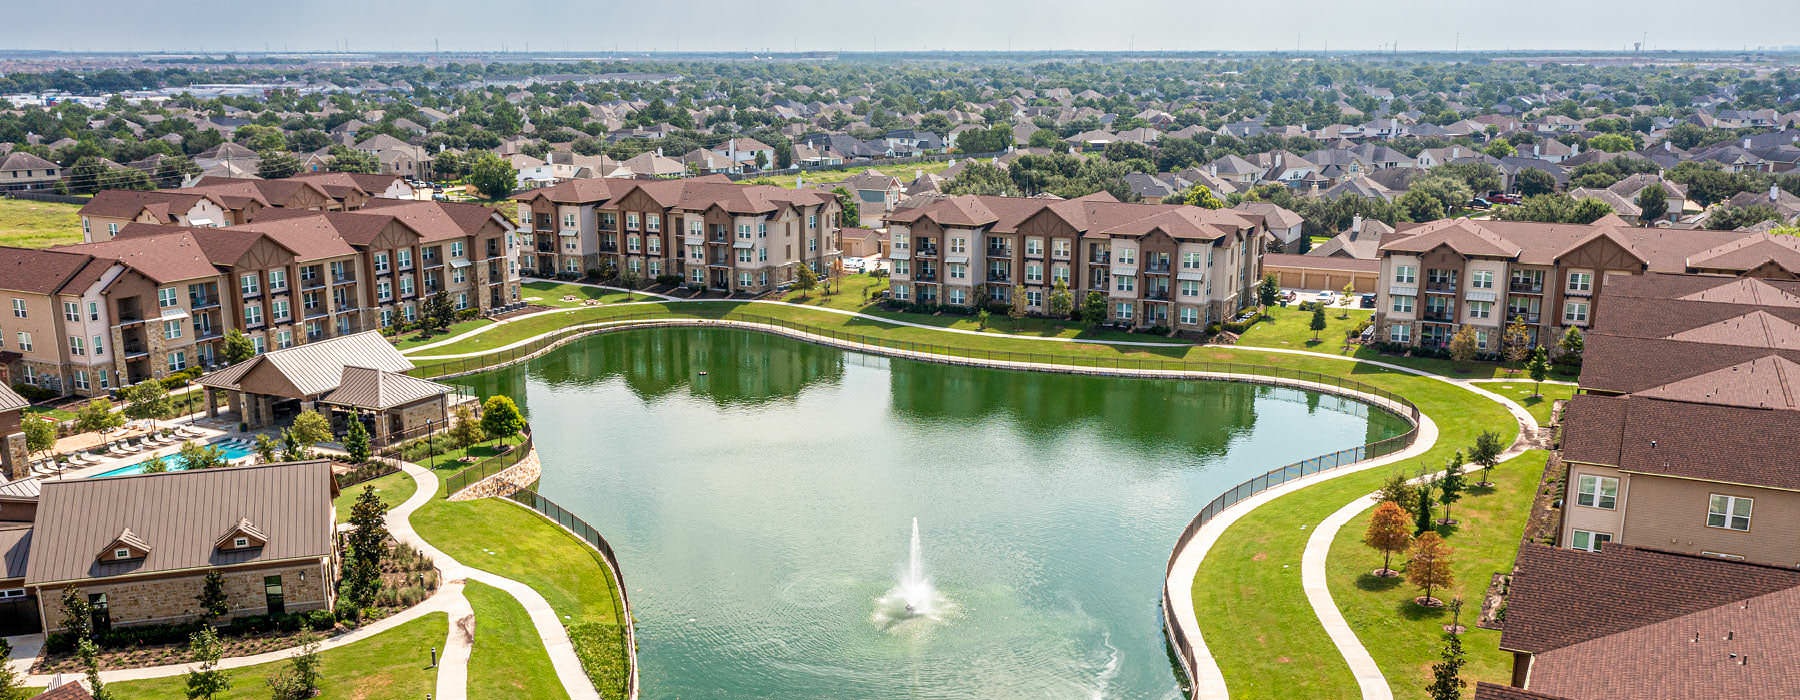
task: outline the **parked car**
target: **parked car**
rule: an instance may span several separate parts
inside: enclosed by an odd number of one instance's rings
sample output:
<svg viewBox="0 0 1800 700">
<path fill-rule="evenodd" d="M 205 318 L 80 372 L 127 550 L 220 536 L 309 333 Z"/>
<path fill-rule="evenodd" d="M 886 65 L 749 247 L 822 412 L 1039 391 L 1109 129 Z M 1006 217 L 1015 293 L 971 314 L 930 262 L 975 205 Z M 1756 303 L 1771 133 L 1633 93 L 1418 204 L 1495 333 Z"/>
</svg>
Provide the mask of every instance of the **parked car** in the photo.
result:
<svg viewBox="0 0 1800 700">
<path fill-rule="evenodd" d="M 1330 291 L 1322 291 L 1316 296 L 1315 300 L 1327 306 L 1337 304 L 1337 298 L 1336 294 Z"/>
<path fill-rule="evenodd" d="M 1520 203 L 1521 198 L 1518 194 L 1506 193 L 1494 193 L 1487 198 L 1491 203 L 1498 204 L 1502 204 L 1515 205 Z"/>
<path fill-rule="evenodd" d="M 1297 301 L 1298 295 L 1296 291 L 1292 290 L 1286 290 L 1282 292 L 1281 299 L 1282 301 L 1291 303 Z"/>
<path fill-rule="evenodd" d="M 1362 294 L 1360 300 L 1360 308 L 1369 309 L 1375 308 L 1376 304 L 1376 294 Z"/>
<path fill-rule="evenodd" d="M 1490 209 L 1492 205 L 1490 201 L 1483 198 L 1477 197 L 1470 200 L 1466 206 L 1471 209 L 1484 210 Z"/>
</svg>

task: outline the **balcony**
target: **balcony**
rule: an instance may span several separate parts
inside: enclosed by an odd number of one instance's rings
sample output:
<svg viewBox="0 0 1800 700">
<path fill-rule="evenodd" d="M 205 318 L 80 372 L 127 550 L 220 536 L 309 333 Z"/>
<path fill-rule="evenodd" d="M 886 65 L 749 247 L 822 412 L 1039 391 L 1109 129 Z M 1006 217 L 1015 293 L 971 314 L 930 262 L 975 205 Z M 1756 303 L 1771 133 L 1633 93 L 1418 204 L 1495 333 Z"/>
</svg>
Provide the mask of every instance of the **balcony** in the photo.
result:
<svg viewBox="0 0 1800 700">
<path fill-rule="evenodd" d="M 535 248 L 538 253 L 555 253 L 555 248 L 553 245 L 545 243 L 538 243 Z"/>
<path fill-rule="evenodd" d="M 934 257 L 938 256 L 939 250 L 936 246 L 922 246 L 915 249 L 914 255 L 918 257 Z"/>
<path fill-rule="evenodd" d="M 1145 272 L 1156 274 L 1167 274 L 1170 270 L 1170 261 L 1154 261 L 1146 263 L 1144 268 Z"/>
<path fill-rule="evenodd" d="M 599 245 L 599 251 L 603 253 L 618 253 L 618 245 L 615 243 L 603 243 Z"/>
<path fill-rule="evenodd" d="M 221 303 L 219 297 L 212 295 L 206 295 L 198 296 L 190 295 L 190 309 L 197 311 L 219 307 Z"/>
<path fill-rule="evenodd" d="M 1432 293 L 1454 294 L 1457 290 L 1457 284 L 1453 282 L 1428 282 L 1425 286 L 1425 291 Z"/>
<path fill-rule="evenodd" d="M 321 288 L 325 286 L 324 279 L 317 277 L 312 278 L 301 278 L 301 290 L 309 290 Z"/>
<path fill-rule="evenodd" d="M 1447 311 L 1439 311 L 1427 310 L 1421 316 L 1422 320 L 1430 322 L 1450 323 L 1454 321 L 1454 315 Z"/>
<path fill-rule="evenodd" d="M 1144 298 L 1148 300 L 1161 301 L 1168 301 L 1170 298 L 1170 293 L 1168 289 L 1151 290 L 1146 292 Z"/>
<path fill-rule="evenodd" d="M 1509 284 L 1508 291 L 1514 293 L 1540 294 L 1544 291 L 1542 283 L 1528 283 L 1514 282 Z"/>
<path fill-rule="evenodd" d="M 1565 296 L 1574 297 L 1591 297 L 1593 294 L 1591 287 L 1586 289 L 1569 289 L 1564 292 Z"/>
<path fill-rule="evenodd" d="M 1506 317 L 1509 321 L 1513 319 L 1519 319 L 1528 324 L 1539 324 L 1542 314 L 1534 313 L 1516 312 L 1509 309 Z"/>
<path fill-rule="evenodd" d="M 321 306 L 316 306 L 303 309 L 303 317 L 306 319 L 314 319 L 323 317 L 327 315 L 326 309 Z"/>
<path fill-rule="evenodd" d="M 423 268 L 428 270 L 442 267 L 444 264 L 442 258 L 431 257 L 427 256 L 422 260 Z"/>
<path fill-rule="evenodd" d="M 924 282 L 934 282 L 938 281 L 938 275 L 936 271 L 921 271 L 914 274 L 911 278 L 915 281 Z"/>
<path fill-rule="evenodd" d="M 1110 253 L 1104 252 L 1093 254 L 1090 262 L 1094 264 L 1106 264 L 1110 263 L 1111 259 Z"/>
<path fill-rule="evenodd" d="M 342 275 L 334 275 L 332 281 L 332 285 L 339 285 L 353 283 L 357 280 L 354 274 L 347 273 Z"/>
<path fill-rule="evenodd" d="M 1000 247 L 1002 248 L 989 247 L 986 252 L 987 257 L 1000 258 L 1005 258 L 1010 259 L 1012 256 L 1012 249 L 1009 247 Z"/>
<path fill-rule="evenodd" d="M 1010 282 L 1010 274 L 1005 271 L 990 271 L 987 277 L 987 281 L 990 282 L 1003 283 Z"/>
<path fill-rule="evenodd" d="M 147 346 L 139 344 L 127 344 L 123 346 L 123 352 L 126 358 L 130 359 L 143 357 L 149 354 Z"/>
<path fill-rule="evenodd" d="M 196 339 L 202 341 L 216 339 L 222 337 L 223 333 L 223 329 L 216 327 L 202 328 L 197 330 Z"/>
</svg>

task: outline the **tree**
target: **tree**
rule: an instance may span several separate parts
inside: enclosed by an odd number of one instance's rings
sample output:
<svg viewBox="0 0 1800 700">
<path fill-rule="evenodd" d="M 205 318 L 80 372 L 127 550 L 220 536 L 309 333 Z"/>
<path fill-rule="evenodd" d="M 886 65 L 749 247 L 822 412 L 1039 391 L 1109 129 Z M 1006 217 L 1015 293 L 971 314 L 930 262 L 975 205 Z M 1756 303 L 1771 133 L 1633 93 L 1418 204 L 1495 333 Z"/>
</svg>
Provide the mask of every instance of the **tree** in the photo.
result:
<svg viewBox="0 0 1800 700">
<path fill-rule="evenodd" d="M 1473 328 L 1465 325 L 1452 336 L 1449 345 L 1449 352 L 1452 359 L 1459 367 L 1464 368 L 1474 359 L 1478 350 L 1477 339 Z"/>
<path fill-rule="evenodd" d="M 309 631 L 302 631 L 300 648 L 291 659 L 289 667 L 269 678 L 268 683 L 272 690 L 272 700 L 309 700 L 319 693 L 320 674 L 318 653 L 319 647 L 318 637 Z"/>
<path fill-rule="evenodd" d="M 385 527 L 385 506 L 371 485 L 365 485 L 352 507 L 349 520 L 350 530 L 345 539 L 348 555 L 344 564 L 340 592 L 356 619 L 361 620 L 361 611 L 372 604 L 381 587 L 381 565 L 387 554 L 386 542 L 389 534 Z"/>
<path fill-rule="evenodd" d="M 98 655 L 98 647 L 94 640 L 88 637 L 82 637 L 77 642 L 76 648 L 77 656 L 84 668 L 90 691 L 90 696 L 96 700 L 112 700 L 113 695 L 103 682 L 100 675 L 101 671 Z"/>
<path fill-rule="evenodd" d="M 1432 517 L 1434 498 L 1434 492 L 1431 482 L 1422 478 L 1415 486 L 1418 498 L 1416 508 L 1413 512 L 1415 528 L 1415 535 L 1434 530 Z"/>
<path fill-rule="evenodd" d="M 256 355 L 255 347 L 250 337 L 238 329 L 234 328 L 226 332 L 224 339 L 224 354 L 227 364 L 236 364 L 250 359 Z"/>
<path fill-rule="evenodd" d="M 257 167 L 257 176 L 266 179 L 280 179 L 290 177 L 298 173 L 301 168 L 301 162 L 295 155 L 284 150 L 262 152 Z"/>
<path fill-rule="evenodd" d="M 1058 280 L 1054 285 L 1048 300 L 1049 310 L 1052 317 L 1066 319 L 1074 312 L 1074 298 L 1066 282 Z"/>
<path fill-rule="evenodd" d="M 1453 551 L 1435 531 L 1427 531 L 1413 541 L 1406 567 L 1406 577 L 1409 583 L 1424 591 L 1424 596 L 1414 602 L 1426 607 L 1437 607 L 1443 604 L 1432 595 L 1436 590 L 1454 585 L 1454 574 L 1452 568 Z"/>
<path fill-rule="evenodd" d="M 1375 573 L 1376 577 L 1387 578 L 1395 576 L 1399 573 L 1389 568 L 1392 554 L 1405 551 L 1412 540 L 1408 515 L 1402 507 L 1393 501 L 1383 501 L 1375 508 L 1364 536 L 1364 543 L 1383 554 L 1383 564 Z"/>
<path fill-rule="evenodd" d="M 200 444 L 190 440 L 183 442 L 179 449 L 179 454 L 186 470 L 201 470 L 222 467 L 228 464 L 223 448 L 214 446 Z"/>
<path fill-rule="evenodd" d="M 380 162 L 374 154 L 341 145 L 334 145 L 329 150 L 330 159 L 327 169 L 332 172 L 373 174 L 380 171 Z"/>
<path fill-rule="evenodd" d="M 985 331 L 988 327 L 989 320 L 991 315 L 988 309 L 983 306 L 977 308 L 976 316 L 978 324 L 978 330 Z"/>
<path fill-rule="evenodd" d="M 174 407 L 166 387 L 158 380 L 151 379 L 126 387 L 121 393 L 121 398 L 127 402 L 122 412 L 133 419 L 150 420 L 154 429 L 156 421 L 171 416 Z"/>
<path fill-rule="evenodd" d="M 1580 365 L 1585 343 L 1583 335 L 1577 327 L 1568 327 L 1557 343 L 1564 359 L 1576 366 Z"/>
<path fill-rule="evenodd" d="M 1503 139 L 1492 141 L 1483 151 L 1485 154 L 1498 159 L 1509 157 L 1516 154 L 1516 148 L 1509 142 Z"/>
<path fill-rule="evenodd" d="M 1455 453 L 1447 467 L 1443 476 L 1437 483 L 1438 500 L 1444 507 L 1444 517 L 1436 522 L 1445 525 L 1452 525 L 1457 522 L 1451 517 L 1452 504 L 1461 498 L 1466 485 L 1466 480 L 1462 470 L 1464 459 L 1464 454 L 1460 450 Z"/>
<path fill-rule="evenodd" d="M 255 441 L 254 450 L 261 462 L 267 463 L 276 461 L 280 445 L 279 441 L 266 434 L 259 433 Z"/>
<path fill-rule="evenodd" d="M 860 204 L 856 197 L 843 186 L 837 186 L 832 191 L 838 200 L 841 210 L 840 221 L 849 226 L 859 226 L 861 221 L 860 212 Z"/>
<path fill-rule="evenodd" d="M 1104 295 L 1095 291 L 1089 291 L 1083 301 L 1081 312 L 1082 321 L 1089 327 L 1096 327 L 1105 321 L 1107 317 L 1106 300 Z"/>
<path fill-rule="evenodd" d="M 1221 200 L 1205 185 L 1196 184 L 1187 189 L 1182 197 L 1182 204 L 1209 209 L 1222 209 L 1227 205 Z"/>
<path fill-rule="evenodd" d="M 0 700 L 26 700 L 35 695 L 35 690 L 27 690 L 24 686 L 24 680 L 8 665 L 0 663 Z M 13 650 L 11 644 L 0 638 L 0 658 L 10 658 Z"/>
<path fill-rule="evenodd" d="M 1781 223 L 1784 219 L 1780 211 L 1771 205 L 1759 202 L 1745 206 L 1717 206 L 1707 218 L 1705 226 L 1711 230 L 1734 230 L 1751 227 L 1766 221 Z"/>
<path fill-rule="evenodd" d="M 1007 310 L 1007 315 L 1012 320 L 1012 324 L 1015 330 L 1019 327 L 1019 322 L 1029 314 L 1024 293 L 1014 292 Z"/>
<path fill-rule="evenodd" d="M 1309 328 L 1314 332 L 1313 342 L 1317 343 L 1320 339 L 1320 332 L 1327 328 L 1327 318 L 1322 304 L 1314 306 Z"/>
<path fill-rule="evenodd" d="M 475 155 L 469 165 L 469 174 L 466 179 L 485 197 L 496 200 L 504 198 L 512 192 L 517 185 L 517 171 L 510 163 L 494 153 L 483 151 Z"/>
<path fill-rule="evenodd" d="M 1624 134 L 1610 133 L 1596 135 L 1588 139 L 1587 143 L 1588 149 L 1612 153 L 1621 153 L 1634 150 L 1636 146 L 1632 139 Z"/>
<path fill-rule="evenodd" d="M 1660 183 L 1648 185 L 1640 191 L 1635 201 L 1636 205 L 1640 208 L 1639 223 L 1644 226 L 1650 226 L 1663 217 L 1668 213 L 1668 195 L 1666 190 Z"/>
<path fill-rule="evenodd" d="M 57 437 L 57 428 L 55 423 L 47 419 L 35 416 L 25 416 L 22 422 L 22 428 L 25 435 L 28 454 L 38 454 L 53 450 Z"/>
<path fill-rule="evenodd" d="M 1348 319 L 1350 312 L 1350 301 L 1356 297 L 1355 287 L 1354 283 L 1347 283 L 1342 290 L 1345 302 L 1340 308 L 1340 312 L 1339 319 Z"/>
<path fill-rule="evenodd" d="M 944 194 L 959 195 L 1016 196 L 1020 194 L 1018 188 L 1004 170 L 994 164 L 978 162 L 971 162 L 958 174 L 943 184 Z"/>
<path fill-rule="evenodd" d="M 198 667 L 189 671 L 186 680 L 186 697 L 190 700 L 210 700 L 229 689 L 231 685 L 229 675 L 218 667 L 222 654 L 222 646 L 216 630 L 208 624 L 189 636 L 189 651 L 199 663 Z"/>
<path fill-rule="evenodd" d="M 85 594 L 77 586 L 71 585 L 65 588 L 61 600 L 61 605 L 63 612 L 59 629 L 71 637 L 77 639 L 87 639 L 93 636 L 92 618 L 93 608 Z"/>
<path fill-rule="evenodd" d="M 1556 190 L 1557 183 L 1555 177 L 1543 170 L 1535 168 L 1526 168 L 1519 171 L 1515 176 L 1515 186 L 1523 196 L 1531 196 L 1548 194 Z"/>
<path fill-rule="evenodd" d="M 202 623 L 209 625 L 215 620 L 229 613 L 229 602 L 222 573 L 215 569 L 207 572 L 203 579 L 202 590 L 196 598 Z"/>
<path fill-rule="evenodd" d="M 1505 327 L 1502 339 L 1504 350 L 1504 357 L 1507 362 L 1516 364 L 1524 361 L 1529 355 L 1532 348 L 1529 329 L 1521 316 L 1514 316 L 1512 321 Z"/>
<path fill-rule="evenodd" d="M 434 332 L 442 332 L 447 331 L 454 321 L 456 312 L 446 290 L 441 289 L 426 300 L 423 311 L 422 320 L 425 324 L 427 329 Z"/>
<path fill-rule="evenodd" d="M 1431 700 L 1461 700 L 1461 693 L 1466 684 L 1460 677 L 1460 671 L 1465 662 L 1464 654 L 1459 635 L 1454 633 L 1445 633 L 1445 645 L 1441 653 L 1442 661 L 1432 666 L 1433 682 L 1426 687 Z"/>
<path fill-rule="evenodd" d="M 1383 484 L 1378 497 L 1381 501 L 1395 503 L 1409 515 L 1418 509 L 1419 497 L 1418 488 L 1408 480 L 1405 474 L 1396 472 L 1389 476 Z"/>
<path fill-rule="evenodd" d="M 524 428 L 525 422 L 512 398 L 502 395 L 490 396 L 484 403 L 481 427 L 487 436 L 498 439 L 504 444 L 505 439 L 516 435 Z"/>
<path fill-rule="evenodd" d="M 486 439 L 481 422 L 475 418 L 472 411 L 467 405 L 457 407 L 453 415 L 455 420 L 448 432 L 452 445 L 458 448 L 467 447 L 481 442 Z"/>
<path fill-rule="evenodd" d="M 818 285 L 818 277 L 809 264 L 797 264 L 795 270 L 795 276 L 793 282 L 793 289 L 799 293 L 801 299 L 805 299 Z"/>
<path fill-rule="evenodd" d="M 1526 365 L 1526 369 L 1530 377 L 1534 382 L 1534 392 L 1533 397 L 1542 397 L 1541 388 L 1541 383 L 1548 377 L 1550 366 L 1546 349 L 1541 346 L 1537 346 L 1533 349 Z"/>
<path fill-rule="evenodd" d="M 370 436 L 362 421 L 360 416 L 353 415 L 349 418 L 343 443 L 344 448 L 348 455 L 349 461 L 354 464 L 362 464 L 368 461 L 371 453 Z"/>
<path fill-rule="evenodd" d="M 1265 276 L 1258 285 L 1257 292 L 1257 298 L 1260 308 L 1259 313 L 1266 313 L 1267 308 L 1273 306 L 1280 300 L 1280 286 L 1278 278 L 1273 272 Z"/>
<path fill-rule="evenodd" d="M 1484 430 L 1477 436 L 1475 444 L 1471 448 L 1469 457 L 1470 461 L 1480 465 L 1483 470 L 1483 480 L 1479 485 L 1485 487 L 1492 487 L 1491 471 L 1498 463 L 1500 455 L 1504 448 L 1498 433 Z"/>
<path fill-rule="evenodd" d="M 1395 204 L 1410 222 L 1428 222 L 1444 218 L 1446 210 L 1441 201 L 1427 192 L 1420 190 L 1409 190 L 1395 200 Z"/>
<path fill-rule="evenodd" d="M 124 416 L 113 411 L 112 399 L 104 398 L 93 399 L 76 412 L 76 430 L 83 432 L 96 432 L 101 435 L 101 441 L 106 441 L 106 435 L 124 426 Z"/>
</svg>

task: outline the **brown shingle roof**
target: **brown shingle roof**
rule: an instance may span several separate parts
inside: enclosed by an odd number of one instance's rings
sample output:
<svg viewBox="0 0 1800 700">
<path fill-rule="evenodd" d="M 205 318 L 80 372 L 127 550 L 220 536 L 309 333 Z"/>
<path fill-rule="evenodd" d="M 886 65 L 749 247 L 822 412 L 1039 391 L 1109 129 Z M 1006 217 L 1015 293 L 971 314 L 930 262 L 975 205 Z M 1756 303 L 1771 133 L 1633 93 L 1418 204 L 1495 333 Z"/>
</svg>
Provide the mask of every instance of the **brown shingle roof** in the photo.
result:
<svg viewBox="0 0 1800 700">
<path fill-rule="evenodd" d="M 464 203 L 387 199 L 373 199 L 360 213 L 389 215 L 405 223 L 421 235 L 421 242 L 427 243 L 474 235 L 495 216 L 495 211 L 484 206 Z"/>
<path fill-rule="evenodd" d="M 1559 696 L 1554 696 L 1518 688 L 1485 682 L 1477 682 L 1473 700 L 1568 700 Z"/>
<path fill-rule="evenodd" d="M 1563 457 L 1569 461 L 1613 466 L 1625 471 L 1747 485 L 1800 490 L 1800 465 L 1792 457 L 1792 444 L 1776 437 L 1800 434 L 1800 411 L 1677 402 L 1641 396 L 1613 397 L 1584 394 L 1572 398 L 1565 415 Z"/>
<path fill-rule="evenodd" d="M 1580 383 L 1586 389 L 1611 393 L 1635 393 L 1772 356 L 1800 363 L 1800 351 L 1690 342 L 1657 338 L 1635 338 L 1599 332 L 1587 334 Z"/>
<path fill-rule="evenodd" d="M 333 550 L 332 478 L 328 461 L 314 461 L 114 477 L 52 481 L 43 484 L 27 569 L 27 585 L 50 585 L 75 580 L 198 569 L 253 562 L 329 557 Z M 269 540 L 262 548 L 220 551 L 212 545 L 219 535 L 246 518 L 261 525 Z M 153 548 L 145 558 L 122 561 L 95 561 L 102 548 L 128 529 Z"/>
<path fill-rule="evenodd" d="M 78 682 L 71 680 L 33 697 L 29 700 L 94 700 L 92 694 Z"/>
<path fill-rule="evenodd" d="M 61 246 L 53 250 L 86 254 L 119 261 L 160 284 L 216 277 L 219 273 L 197 239 L 186 228 L 171 228 L 149 224 L 129 224 L 121 232 L 119 237 L 108 241 Z"/>
<path fill-rule="evenodd" d="M 40 294 L 52 294 L 62 289 L 91 263 L 93 258 L 84 252 L 54 249 L 48 250 L 8 247 L 0 247 L 0 289 Z"/>
</svg>

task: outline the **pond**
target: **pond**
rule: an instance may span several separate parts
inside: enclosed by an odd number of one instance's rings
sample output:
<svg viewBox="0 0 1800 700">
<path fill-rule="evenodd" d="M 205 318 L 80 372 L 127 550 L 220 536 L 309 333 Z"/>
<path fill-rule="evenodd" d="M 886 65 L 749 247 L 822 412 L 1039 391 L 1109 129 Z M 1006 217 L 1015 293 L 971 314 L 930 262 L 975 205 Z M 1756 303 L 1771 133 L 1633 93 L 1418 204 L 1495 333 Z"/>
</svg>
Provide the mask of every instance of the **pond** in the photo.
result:
<svg viewBox="0 0 1800 700">
<path fill-rule="evenodd" d="M 603 531 L 621 560 L 638 624 L 645 698 L 1043 697 L 1164 697 L 1178 692 L 1157 610 L 1166 559 L 1182 527 L 1215 495 L 1247 478 L 1290 462 L 1402 433 L 1404 420 L 1354 401 L 1297 390 L 1226 382 L 1119 379 L 969 368 L 871 357 L 744 330 L 654 328 L 586 338 L 525 365 L 457 380 L 480 395 L 507 393 L 528 413 L 545 467 L 540 491 Z"/>
</svg>

